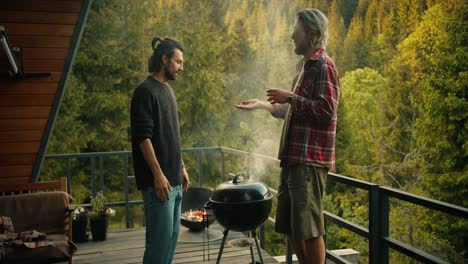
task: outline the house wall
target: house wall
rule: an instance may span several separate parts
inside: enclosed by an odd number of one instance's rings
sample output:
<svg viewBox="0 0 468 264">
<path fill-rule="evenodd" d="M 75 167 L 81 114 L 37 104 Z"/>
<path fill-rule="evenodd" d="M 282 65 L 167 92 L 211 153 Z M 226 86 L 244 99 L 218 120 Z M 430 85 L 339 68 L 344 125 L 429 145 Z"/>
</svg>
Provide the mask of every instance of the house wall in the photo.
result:
<svg viewBox="0 0 468 264">
<path fill-rule="evenodd" d="M 90 4 L 88 0 L 1 0 L 0 5 L 0 23 L 4 26 L 12 46 L 22 47 L 24 51 L 24 72 L 39 72 L 50 73 L 49 77 L 39 77 L 14 80 L 6 75 L 10 67 L 2 47 L 0 49 L 0 184 L 23 183 L 36 180 L 59 107 L 72 61 L 75 53 L 81 32 L 75 32 L 81 30 L 84 23 L 83 12 L 87 13 Z"/>
</svg>

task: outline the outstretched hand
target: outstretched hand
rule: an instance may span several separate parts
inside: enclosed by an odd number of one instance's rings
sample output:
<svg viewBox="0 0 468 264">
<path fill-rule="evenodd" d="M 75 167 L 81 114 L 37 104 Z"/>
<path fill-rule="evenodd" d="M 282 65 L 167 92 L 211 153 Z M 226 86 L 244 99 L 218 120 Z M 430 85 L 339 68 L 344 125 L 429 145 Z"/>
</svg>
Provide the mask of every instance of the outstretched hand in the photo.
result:
<svg viewBox="0 0 468 264">
<path fill-rule="evenodd" d="M 263 104 L 265 103 L 257 99 L 249 99 L 251 100 L 246 100 L 241 102 L 241 104 L 235 105 L 236 108 L 249 111 L 260 109 L 264 108 Z"/>
</svg>

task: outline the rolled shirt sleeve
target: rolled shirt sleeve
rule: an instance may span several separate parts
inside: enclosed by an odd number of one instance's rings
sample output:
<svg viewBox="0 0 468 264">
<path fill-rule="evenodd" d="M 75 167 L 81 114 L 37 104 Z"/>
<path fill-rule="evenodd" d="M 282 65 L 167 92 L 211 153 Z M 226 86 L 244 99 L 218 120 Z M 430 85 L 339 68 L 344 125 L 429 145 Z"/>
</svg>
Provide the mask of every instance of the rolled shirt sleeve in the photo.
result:
<svg viewBox="0 0 468 264">
<path fill-rule="evenodd" d="M 280 118 L 285 119 L 285 117 L 287 112 L 288 106 L 288 104 L 272 104 L 273 110 L 272 109 L 271 115 L 276 118 Z"/>
</svg>

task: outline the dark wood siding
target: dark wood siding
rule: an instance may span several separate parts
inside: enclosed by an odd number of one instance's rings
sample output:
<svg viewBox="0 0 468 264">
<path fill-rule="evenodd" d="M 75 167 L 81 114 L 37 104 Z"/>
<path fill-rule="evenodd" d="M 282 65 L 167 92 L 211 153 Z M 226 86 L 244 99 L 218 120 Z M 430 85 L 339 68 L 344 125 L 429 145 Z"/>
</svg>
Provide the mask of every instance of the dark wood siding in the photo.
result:
<svg viewBox="0 0 468 264">
<path fill-rule="evenodd" d="M 43 138 L 48 138 L 51 131 L 47 126 L 54 123 L 50 119 L 58 110 L 53 107 L 63 93 L 59 93 L 61 86 L 64 82 L 64 76 L 68 76 L 66 64 L 70 61 L 70 49 L 76 47 L 76 42 L 80 39 L 75 37 L 77 25 L 80 21 L 82 7 L 87 0 L 1 0 L 0 22 L 5 28 L 12 46 L 19 46 L 23 48 L 24 54 L 24 72 L 47 72 L 51 74 L 49 77 L 31 78 L 20 80 L 14 80 L 4 77 L 0 79 L 0 184 L 23 183 L 31 181 L 36 159 L 41 152 L 40 148 L 44 146 Z M 0 72 L 5 73 L 9 68 L 7 59 L 2 48 L 0 48 Z"/>
</svg>

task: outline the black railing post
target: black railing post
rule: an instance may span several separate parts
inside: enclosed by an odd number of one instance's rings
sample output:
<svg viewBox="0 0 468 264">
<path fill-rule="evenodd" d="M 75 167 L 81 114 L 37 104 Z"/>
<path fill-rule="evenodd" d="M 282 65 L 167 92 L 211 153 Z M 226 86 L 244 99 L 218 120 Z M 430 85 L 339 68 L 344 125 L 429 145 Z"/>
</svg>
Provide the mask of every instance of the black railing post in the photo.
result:
<svg viewBox="0 0 468 264">
<path fill-rule="evenodd" d="M 369 245 L 369 264 L 379 264 L 379 249 L 380 245 L 379 241 L 380 237 L 379 224 L 379 214 L 380 210 L 379 205 L 380 207 L 379 198 L 379 189 L 378 185 L 372 185 L 369 192 L 369 240 L 368 247 Z"/>
<path fill-rule="evenodd" d="M 67 191 L 70 195 L 71 193 L 71 174 L 70 163 L 70 159 L 68 158 L 66 158 L 66 168 L 67 184 Z"/>
<path fill-rule="evenodd" d="M 125 218 L 126 228 L 130 228 L 129 215 L 129 192 L 128 173 L 128 155 L 124 155 L 124 179 L 125 197 Z"/>
<path fill-rule="evenodd" d="M 383 238 L 388 237 L 389 235 L 389 221 L 390 209 L 389 196 L 385 194 L 379 186 L 380 194 L 380 201 L 379 199 L 380 207 L 380 213 L 379 211 L 380 219 L 380 224 L 379 222 L 380 230 L 380 238 L 382 242 L 380 244 L 380 249 L 379 251 L 380 259 L 379 263 L 387 264 L 390 262 L 389 259 L 389 248 L 383 244 Z"/>
<path fill-rule="evenodd" d="M 90 157 L 91 165 L 91 185 L 92 195 L 94 196 L 96 194 L 95 183 L 95 161 L 94 157 Z"/>
<path fill-rule="evenodd" d="M 383 216 L 382 214 L 381 199 L 382 199 L 379 186 L 376 184 L 372 184 L 370 188 L 369 197 L 369 264 L 388 264 L 388 254 L 386 259 L 383 255 L 382 257 L 383 250 L 382 235 L 382 231 L 381 220 Z M 388 248 L 386 252 L 388 253 Z"/>
<path fill-rule="evenodd" d="M 199 177 L 199 187 L 202 187 L 203 178 L 203 174 L 202 157 L 202 153 L 200 150 L 198 153 L 198 161 Z"/>
<path fill-rule="evenodd" d="M 99 166 L 100 182 L 100 188 L 104 195 L 104 169 L 103 158 L 101 154 L 99 157 Z"/>
</svg>

